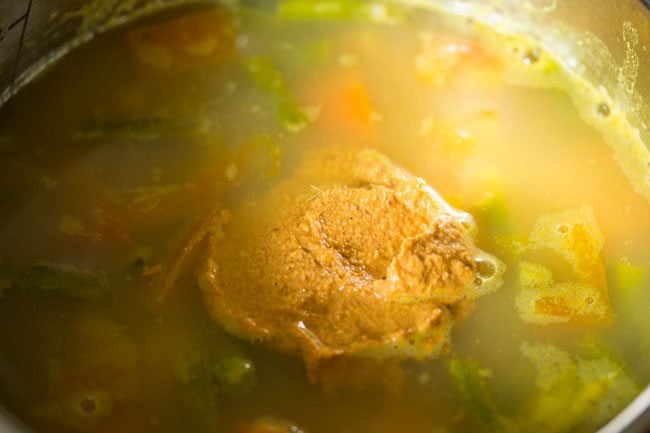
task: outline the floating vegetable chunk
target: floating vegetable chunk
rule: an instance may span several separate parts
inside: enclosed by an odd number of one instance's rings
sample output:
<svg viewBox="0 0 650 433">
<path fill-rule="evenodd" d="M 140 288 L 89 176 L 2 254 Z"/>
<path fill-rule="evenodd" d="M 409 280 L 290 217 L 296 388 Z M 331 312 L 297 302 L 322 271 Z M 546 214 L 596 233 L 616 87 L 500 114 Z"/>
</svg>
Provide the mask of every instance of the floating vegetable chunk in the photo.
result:
<svg viewBox="0 0 650 433">
<path fill-rule="evenodd" d="M 196 67 L 222 63 L 232 57 L 234 50 L 234 44 L 236 33 L 230 14 L 223 8 L 211 8 L 210 9 L 144 26 L 140 26 L 127 34 L 127 41 L 133 56 L 138 62 L 155 69 L 163 71 L 180 70 L 192 67 Z"/>
<path fill-rule="evenodd" d="M 551 272 L 547 267 L 537 264 L 522 262 L 519 266 L 519 280 L 520 288 L 515 301 L 520 317 L 526 322 L 541 324 L 572 322 L 595 323 L 612 319 L 605 272 L 600 256 L 604 241 L 591 208 L 583 207 L 578 209 L 543 216 L 538 219 L 529 238 L 528 251 L 549 250 L 562 256 L 571 266 L 576 279 L 572 282 L 555 283 Z"/>
<path fill-rule="evenodd" d="M 610 356 L 600 347 L 585 347 L 580 356 L 572 355 L 553 345 L 542 343 L 522 343 L 520 352 L 533 363 L 536 371 L 535 388 L 515 416 L 503 413 L 498 408 L 487 385 L 483 368 L 475 360 L 454 358 L 448 362 L 448 370 L 461 402 L 475 424 L 482 431 L 501 432 L 539 432 L 562 433 L 570 431 L 594 431 L 628 404 L 639 391 L 638 386 L 626 370 L 624 365 Z"/>
<path fill-rule="evenodd" d="M 231 333 L 250 340 L 259 340 L 272 348 L 302 356 L 312 381 L 325 382 L 334 376 L 341 377 L 339 368 L 405 359 L 423 359 L 437 356 L 448 344 L 450 331 L 455 319 L 466 310 L 472 299 L 496 289 L 501 282 L 502 266 L 497 260 L 474 246 L 470 233 L 474 229 L 471 217 L 450 207 L 422 180 L 403 171 L 378 152 L 366 149 L 345 151 L 329 149 L 305 158 L 291 178 L 278 185 L 265 197 L 254 197 L 233 212 L 231 222 L 209 238 L 209 251 L 201 270 L 199 280 L 206 306 L 213 318 Z"/>
<path fill-rule="evenodd" d="M 523 354 L 533 362 L 537 371 L 536 385 L 539 392 L 534 395 L 528 406 L 529 413 L 526 417 L 526 424 L 537 426 L 532 431 L 559 432 L 569 431 L 580 425 L 589 426 L 591 431 L 596 429 L 626 406 L 638 394 L 639 388 L 626 371 L 624 367 L 614 360 L 601 356 L 595 358 L 578 356 L 573 356 L 550 344 L 536 343 L 524 343 L 521 347 Z"/>
<path fill-rule="evenodd" d="M 268 57 L 254 57 L 246 60 L 245 66 L 249 74 L 257 87 L 268 95 L 274 105 L 277 118 L 288 131 L 293 132 L 298 132 L 304 128 L 310 121 L 309 116 L 296 100 L 282 74 Z"/>
<path fill-rule="evenodd" d="M 496 431 L 500 430 L 500 417 L 486 384 L 484 371 L 477 362 L 470 359 L 465 359 L 455 358 L 448 361 L 447 366 L 448 371 L 456 389 L 463 403 L 467 408 L 476 422 L 492 431 Z"/>
<path fill-rule="evenodd" d="M 589 284 L 576 282 L 562 283 L 555 283 L 550 270 L 544 266 L 522 261 L 519 265 L 519 278 L 520 290 L 516 298 L 516 304 L 520 317 L 526 322 L 539 324 L 558 323 L 563 323 L 579 319 L 591 318 L 598 320 L 605 318 L 608 312 L 608 305 L 598 290 Z"/>
<path fill-rule="evenodd" d="M 278 16 L 283 19 L 300 20 L 347 20 L 368 21 L 380 24 L 384 24 L 393 25 L 403 20 L 404 14 L 399 5 L 393 4 L 386 2 L 376 2 L 353 0 L 284 0 L 278 4 L 277 9 Z"/>
<path fill-rule="evenodd" d="M 33 292 L 49 293 L 82 300 L 95 301 L 100 299 L 110 291 L 109 282 L 104 274 L 81 270 L 71 265 L 50 264 L 43 262 L 36 262 L 18 271 L 5 266 L 0 266 L 0 295 L 7 289 L 20 289 Z"/>
</svg>

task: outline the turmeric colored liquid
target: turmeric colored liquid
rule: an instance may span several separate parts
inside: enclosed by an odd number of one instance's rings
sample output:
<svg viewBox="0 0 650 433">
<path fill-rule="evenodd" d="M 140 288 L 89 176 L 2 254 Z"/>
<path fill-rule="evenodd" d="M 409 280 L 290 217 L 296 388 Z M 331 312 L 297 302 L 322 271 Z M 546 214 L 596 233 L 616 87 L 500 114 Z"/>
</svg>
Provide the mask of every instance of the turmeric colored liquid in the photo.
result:
<svg viewBox="0 0 650 433">
<path fill-rule="evenodd" d="M 432 12 L 392 7 L 373 9 L 350 1 L 344 9 L 289 8 L 251 5 L 234 10 L 216 7 L 167 11 L 102 36 L 68 56 L 0 109 L 0 402 L 39 432 L 267 432 L 293 425 L 309 433 L 400 433 L 520 430 L 523 423 L 532 431 L 594 431 L 650 382 L 649 280 L 650 204 L 633 191 L 601 136 L 581 121 L 568 96 L 558 92 L 507 85 L 503 79 L 504 61 L 476 38 L 450 28 Z M 308 381 L 301 360 L 231 336 L 211 321 L 203 307 L 195 272 L 204 245 L 195 235 L 211 217 L 267 192 L 289 175 L 307 151 L 324 146 L 373 147 L 432 186 L 451 204 L 474 215 L 478 225 L 477 245 L 505 262 L 504 286 L 477 301 L 475 308 L 453 331 L 451 349 L 436 360 L 403 363 L 404 383 L 398 390 L 380 386 L 324 390 Z M 485 386 L 469 399 L 459 380 L 470 364 L 454 371 L 452 360 L 472 361 L 479 369 L 472 382 Z M 556 395 L 559 402 L 545 401 L 543 396 Z"/>
</svg>

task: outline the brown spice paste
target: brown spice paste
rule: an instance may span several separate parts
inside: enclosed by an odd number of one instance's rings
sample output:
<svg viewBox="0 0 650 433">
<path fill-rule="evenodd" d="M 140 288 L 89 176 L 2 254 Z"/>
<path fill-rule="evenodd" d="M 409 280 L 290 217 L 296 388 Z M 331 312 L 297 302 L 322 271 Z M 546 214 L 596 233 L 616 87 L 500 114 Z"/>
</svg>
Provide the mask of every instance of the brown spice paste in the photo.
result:
<svg viewBox="0 0 650 433">
<path fill-rule="evenodd" d="M 267 346 L 302 356 L 312 381 L 323 382 L 341 374 L 332 370 L 336 366 L 380 364 L 408 358 L 419 359 L 436 357 L 449 343 L 451 326 L 459 312 L 465 311 L 475 294 L 472 289 L 476 279 L 476 259 L 482 252 L 474 246 L 465 220 L 420 179 L 404 172 L 375 150 L 328 151 L 306 159 L 290 179 L 279 185 L 265 197 L 251 199 L 232 214 L 232 221 L 210 236 L 210 247 L 199 276 L 205 304 L 212 317 L 228 331 L 243 338 L 260 341 Z"/>
</svg>

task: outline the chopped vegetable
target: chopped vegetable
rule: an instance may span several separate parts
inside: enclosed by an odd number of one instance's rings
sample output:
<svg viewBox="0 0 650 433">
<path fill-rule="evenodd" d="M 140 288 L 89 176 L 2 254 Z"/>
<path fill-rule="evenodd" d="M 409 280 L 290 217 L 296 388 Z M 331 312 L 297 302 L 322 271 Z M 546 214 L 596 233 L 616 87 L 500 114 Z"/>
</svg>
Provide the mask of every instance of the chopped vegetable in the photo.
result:
<svg viewBox="0 0 650 433">
<path fill-rule="evenodd" d="M 565 433 L 579 427 L 592 431 L 597 429 L 605 422 L 625 407 L 639 393 L 639 388 L 619 361 L 613 360 L 600 345 L 597 351 L 589 350 L 588 356 L 573 356 L 553 345 L 542 343 L 523 343 L 520 350 L 534 365 L 536 369 L 535 390 L 514 419 L 499 413 L 486 386 L 482 370 L 477 362 L 470 360 L 453 359 L 448 362 L 448 369 L 455 386 L 465 406 L 486 431 L 541 431 L 553 433 Z"/>
<path fill-rule="evenodd" d="M 195 194 L 208 192 L 198 190 L 193 183 L 179 184 L 161 184 L 145 185 L 121 191 L 114 191 L 105 186 L 99 185 L 95 188 L 89 188 L 88 194 L 94 193 L 95 205 L 87 210 L 82 216 L 63 215 L 59 227 L 64 234 L 89 240 L 107 245 L 118 245 L 125 248 L 129 247 L 132 240 L 157 227 L 178 217 L 182 214 L 182 204 L 186 203 Z"/>
<path fill-rule="evenodd" d="M 470 413 L 474 420 L 482 425 L 491 431 L 497 431 L 501 430 L 499 416 L 494 403 L 485 383 L 485 376 L 479 364 L 473 360 L 467 359 L 454 358 L 447 362 L 447 367 L 455 387 L 463 403 Z"/>
<path fill-rule="evenodd" d="M 593 211 L 590 207 L 585 206 L 581 208 L 539 217 L 529 237 L 529 242 L 525 249 L 529 251 L 538 251 L 549 250 L 562 256 L 571 266 L 575 275 L 575 281 L 555 284 L 550 269 L 532 263 L 522 262 L 519 267 L 519 278 L 520 288 L 516 298 L 516 306 L 523 321 L 540 324 L 570 322 L 599 323 L 610 321 L 612 315 L 604 267 L 600 255 L 604 242 L 603 236 L 596 221 Z"/>
<path fill-rule="evenodd" d="M 490 192 L 485 195 L 483 199 L 475 205 L 473 214 L 489 231 L 492 236 L 505 236 L 513 233 L 513 227 L 508 206 L 502 196 Z"/>
<path fill-rule="evenodd" d="M 0 270 L 0 295 L 4 289 L 19 288 L 34 291 L 40 291 L 58 294 L 81 300 L 98 300 L 108 293 L 110 288 L 107 278 L 101 273 L 81 270 L 71 265 L 62 265 L 37 262 L 19 271 L 13 271 L 7 268 Z"/>
<path fill-rule="evenodd" d="M 269 58 L 265 57 L 253 57 L 246 60 L 244 64 L 249 74 L 257 87 L 269 95 L 275 107 L 276 115 L 278 119 L 289 132 L 298 132 L 304 128 L 310 122 L 310 118 L 303 108 L 300 106 L 291 92 L 285 79 L 281 73 Z"/>
<path fill-rule="evenodd" d="M 528 424 L 536 426 L 536 431 L 567 432 L 580 425 L 589 427 L 594 430 L 621 410 L 639 393 L 638 387 L 619 363 L 606 357 L 588 358 L 573 356 L 550 344 L 536 343 L 524 343 L 521 348 L 524 355 L 532 361 L 537 370 L 536 384 L 539 390 L 531 399 L 528 412 L 525 416 Z"/>
<path fill-rule="evenodd" d="M 217 392 L 217 387 L 212 374 L 206 366 L 205 354 L 201 352 L 195 352 L 178 355 L 176 362 L 176 372 L 181 382 L 181 386 L 183 397 L 187 407 L 191 414 L 190 418 L 193 423 L 192 431 L 203 433 L 213 432 L 218 431 L 219 419 L 219 414 L 218 405 L 216 400 Z"/>
<path fill-rule="evenodd" d="M 138 62 L 151 68 L 163 71 L 172 71 L 223 63 L 234 57 L 236 32 L 231 15 L 226 9 L 218 7 L 211 8 L 152 24 L 140 26 L 128 33 L 127 42 L 134 58 Z"/>
<path fill-rule="evenodd" d="M 519 290 L 515 299 L 516 308 L 522 320 L 526 322 L 538 324 L 565 323 L 573 321 L 597 322 L 604 319 L 608 313 L 609 309 L 608 303 L 602 297 L 601 292 L 589 284 L 577 282 L 555 283 L 550 270 L 544 266 L 522 261 L 519 265 Z"/>
<path fill-rule="evenodd" d="M 181 243 L 181 247 L 177 253 L 168 271 L 165 275 L 163 280 L 155 290 L 152 300 L 154 307 L 161 307 L 175 287 L 177 287 L 176 282 L 179 276 L 195 252 L 197 247 L 205 239 L 208 234 L 214 234 L 223 233 L 223 225 L 227 223 L 230 219 L 230 213 L 226 210 L 215 210 L 208 217 L 198 223 L 197 227 L 192 230 L 185 242 Z"/>
<path fill-rule="evenodd" d="M 404 19 L 404 12 L 397 4 L 378 1 L 352 0 L 283 0 L 278 5 L 276 10 L 279 17 L 284 19 L 313 21 L 316 20 L 353 20 L 368 21 L 380 24 L 394 25 L 400 22 Z"/>
<path fill-rule="evenodd" d="M 500 256 L 505 259 L 515 260 L 520 253 L 526 243 L 525 236 L 518 233 L 515 229 L 510 209 L 501 195 L 491 192 L 487 192 L 484 197 L 473 205 L 471 213 L 475 218 L 480 228 L 479 232 L 485 234 L 489 239 L 493 240 L 498 250 Z"/>
<path fill-rule="evenodd" d="M 164 116 L 150 116 L 146 117 L 138 117 L 123 119 L 109 119 L 101 117 L 90 117 L 82 119 L 81 123 L 77 131 L 72 134 L 71 139 L 79 141 L 94 141 L 113 138 L 134 140 L 135 141 L 153 141 L 174 133 L 186 132 L 195 125 L 191 124 L 185 125 L 179 122 Z"/>
<path fill-rule="evenodd" d="M 238 355 L 234 356 L 228 356 L 218 360 L 216 364 L 213 368 L 213 372 L 219 385 L 219 391 L 226 394 L 235 395 L 244 394 L 250 391 L 256 385 L 256 380 L 255 365 L 248 359 Z"/>
<path fill-rule="evenodd" d="M 573 268 L 578 277 L 584 281 L 603 291 L 603 295 L 607 296 L 607 288 L 605 278 L 604 268 L 599 256 L 604 244 L 604 238 L 597 222 L 592 208 L 585 206 L 577 209 L 553 214 L 543 215 L 537 221 L 529 237 L 530 244 L 528 250 L 548 249 L 562 255 Z"/>
<path fill-rule="evenodd" d="M 217 335 L 205 335 L 206 342 L 200 345 L 201 349 L 194 349 L 186 350 L 178 354 L 175 364 L 175 372 L 180 382 L 182 393 L 188 410 L 192 414 L 191 418 L 195 421 L 195 432 L 215 432 L 219 424 L 219 414 L 218 395 L 241 395 L 251 391 L 256 384 L 255 366 L 249 359 L 239 354 L 239 349 Z M 218 346 L 213 343 L 219 341 Z"/>
<path fill-rule="evenodd" d="M 368 89 L 360 73 L 353 69 L 338 69 L 325 76 L 322 81 L 308 88 L 306 92 L 311 100 L 319 101 L 322 105 L 321 111 L 317 123 L 324 132 L 336 131 L 337 139 L 344 137 L 358 143 L 369 143 L 375 141 L 376 137 L 377 122 L 380 116 L 375 112 Z"/>
<path fill-rule="evenodd" d="M 640 289 L 645 281 L 648 272 L 646 267 L 635 265 L 630 262 L 628 258 L 623 257 L 614 264 L 614 283 L 617 290 L 629 294 L 629 292 L 635 291 Z"/>
</svg>

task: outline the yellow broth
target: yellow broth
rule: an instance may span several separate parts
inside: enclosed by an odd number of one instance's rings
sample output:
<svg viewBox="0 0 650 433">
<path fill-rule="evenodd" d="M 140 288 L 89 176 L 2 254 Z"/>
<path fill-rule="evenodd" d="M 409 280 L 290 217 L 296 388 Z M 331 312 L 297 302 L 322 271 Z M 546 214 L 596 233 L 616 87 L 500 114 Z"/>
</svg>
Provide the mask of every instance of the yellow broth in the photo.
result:
<svg viewBox="0 0 650 433">
<path fill-rule="evenodd" d="M 578 363 L 606 357 L 619 367 L 609 379 L 632 378 L 636 392 L 650 381 L 649 282 L 650 205 L 632 189 L 602 138 L 579 117 L 568 96 L 557 91 L 507 84 L 503 77 L 503 59 L 475 36 L 472 22 L 452 27 L 432 12 L 388 7 L 387 16 L 363 9 L 310 17 L 280 16 L 272 4 L 228 11 L 217 7 L 174 10 L 156 15 L 104 35 L 69 55 L 0 110 L 0 266 L 0 402 L 40 432 L 84 431 L 93 432 L 269 431 L 244 427 L 265 416 L 288 421 L 308 432 L 443 432 L 516 430 L 524 424 L 533 432 L 546 424 L 526 420 L 539 390 L 534 363 L 523 353 L 535 344 L 552 344 Z M 476 309 L 454 329 L 451 350 L 437 360 L 405 363 L 406 381 L 397 391 L 376 385 L 366 388 L 325 390 L 308 382 L 301 361 L 229 336 L 210 321 L 202 306 L 195 271 L 200 241 L 184 260 L 176 278 L 170 277 L 193 233 L 212 212 L 235 208 L 241 200 L 264 192 L 288 175 L 307 149 L 328 146 L 373 146 L 415 175 L 423 178 L 455 206 L 476 216 L 479 246 L 507 263 L 504 286 L 476 302 Z M 591 208 L 605 245 L 596 255 L 606 274 L 612 320 L 582 323 L 536 324 L 523 322 L 516 307 L 522 261 L 548 267 L 557 283 L 576 280 L 575 272 L 560 253 L 523 248 L 540 217 L 583 208 Z M 251 360 L 256 381 L 242 391 L 232 392 L 209 371 L 205 377 L 187 372 L 205 356 Z M 450 359 L 474 360 L 493 406 L 476 413 L 450 376 Z M 579 389 L 586 402 L 568 415 L 575 417 L 543 431 L 591 431 L 607 420 L 586 415 L 599 408 L 597 391 L 609 382 Z M 48 271 L 59 276 L 67 271 L 74 281 L 82 273 L 100 293 L 77 297 L 75 282 L 48 290 Z M 37 264 L 46 277 L 20 281 Z M 622 392 L 615 411 L 630 400 L 632 394 Z M 539 61 L 528 52 L 520 53 L 523 64 Z"/>
</svg>

